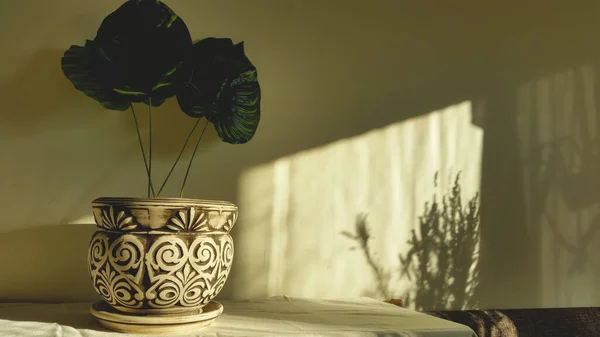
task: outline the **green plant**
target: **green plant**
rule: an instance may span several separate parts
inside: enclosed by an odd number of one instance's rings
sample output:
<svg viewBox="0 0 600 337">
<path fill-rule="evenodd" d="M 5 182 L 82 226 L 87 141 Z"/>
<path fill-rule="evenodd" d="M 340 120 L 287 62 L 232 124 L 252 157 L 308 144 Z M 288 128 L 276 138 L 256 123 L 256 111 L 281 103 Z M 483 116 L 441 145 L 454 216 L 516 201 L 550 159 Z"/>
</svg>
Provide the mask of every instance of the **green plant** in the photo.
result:
<svg viewBox="0 0 600 337">
<path fill-rule="evenodd" d="M 257 69 L 245 55 L 243 43 L 234 44 L 230 38 L 206 38 L 194 43 L 184 21 L 162 2 L 157 0 L 128 0 L 103 20 L 93 40 L 87 40 L 83 46 L 73 45 L 65 52 L 61 62 L 64 74 L 71 81 L 75 88 L 98 102 L 106 109 L 125 111 L 131 109 L 148 179 L 148 197 L 158 197 L 166 184 L 202 118 L 206 120 L 190 159 L 180 193 L 182 197 L 189 172 L 200 141 L 209 123 L 213 124 L 220 139 L 226 143 L 239 144 L 248 142 L 254 135 L 259 124 L 261 92 L 257 77 Z M 196 120 L 178 156 L 162 184 L 156 190 L 152 180 L 152 108 L 159 107 L 168 99 L 175 96 L 182 112 Z M 149 129 L 148 156 L 144 148 L 137 116 L 132 103 L 145 103 L 148 107 Z"/>
</svg>

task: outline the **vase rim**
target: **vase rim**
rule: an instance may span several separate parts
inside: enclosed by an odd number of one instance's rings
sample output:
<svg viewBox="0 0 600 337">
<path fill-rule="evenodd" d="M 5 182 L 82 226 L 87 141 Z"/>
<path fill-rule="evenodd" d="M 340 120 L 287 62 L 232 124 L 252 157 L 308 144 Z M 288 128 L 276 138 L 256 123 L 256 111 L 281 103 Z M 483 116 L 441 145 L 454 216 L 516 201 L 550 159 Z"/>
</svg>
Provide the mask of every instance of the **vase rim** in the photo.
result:
<svg viewBox="0 0 600 337">
<path fill-rule="evenodd" d="M 144 205 L 155 206 L 159 206 L 163 205 L 168 206 L 176 206 L 180 205 L 184 206 L 217 207 L 223 207 L 237 210 L 237 206 L 230 202 L 226 201 L 202 199 L 182 198 L 157 198 L 135 197 L 100 197 L 95 199 L 91 202 L 93 206 L 106 205 L 134 205 L 139 206 Z"/>
</svg>

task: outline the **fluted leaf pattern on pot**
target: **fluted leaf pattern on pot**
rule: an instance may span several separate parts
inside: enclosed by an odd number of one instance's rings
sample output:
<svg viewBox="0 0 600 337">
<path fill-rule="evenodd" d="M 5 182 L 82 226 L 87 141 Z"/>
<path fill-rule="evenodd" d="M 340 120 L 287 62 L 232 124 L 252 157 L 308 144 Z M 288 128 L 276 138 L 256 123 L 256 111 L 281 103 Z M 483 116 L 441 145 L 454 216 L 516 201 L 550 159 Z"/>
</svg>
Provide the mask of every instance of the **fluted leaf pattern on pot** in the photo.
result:
<svg viewBox="0 0 600 337">
<path fill-rule="evenodd" d="M 197 231 L 208 230 L 208 226 L 206 228 L 207 220 L 204 213 L 200 213 L 197 215 L 195 208 L 191 207 L 187 212 L 183 211 L 177 212 L 177 216 L 170 219 L 170 223 L 166 225 L 169 228 L 174 230 L 189 231 Z"/>
<path fill-rule="evenodd" d="M 98 227 L 112 231 L 145 231 L 150 229 L 167 232 L 217 232 L 228 233 L 232 228 L 237 218 L 237 208 L 230 204 L 208 204 L 204 206 L 173 207 L 165 208 L 160 211 L 154 206 L 146 204 L 135 205 L 135 207 L 125 207 L 118 205 L 99 203 L 93 206 L 95 221 Z M 155 225 L 150 225 L 151 221 Z"/>
<path fill-rule="evenodd" d="M 115 213 L 112 206 L 107 210 L 103 210 L 102 215 L 102 223 L 105 227 L 109 229 L 122 230 L 130 230 L 136 227 L 136 225 L 131 223 L 133 219 L 131 216 L 126 217 L 124 211 L 120 211 L 115 218 Z"/>
</svg>

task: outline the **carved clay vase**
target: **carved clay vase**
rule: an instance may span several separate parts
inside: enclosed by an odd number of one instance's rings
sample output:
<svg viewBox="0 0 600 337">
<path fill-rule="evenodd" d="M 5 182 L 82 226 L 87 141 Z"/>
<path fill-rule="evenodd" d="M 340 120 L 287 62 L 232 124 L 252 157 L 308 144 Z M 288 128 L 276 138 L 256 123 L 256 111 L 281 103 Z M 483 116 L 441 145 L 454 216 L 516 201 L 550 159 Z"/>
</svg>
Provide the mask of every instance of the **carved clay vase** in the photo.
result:
<svg viewBox="0 0 600 337">
<path fill-rule="evenodd" d="M 100 198 L 91 202 L 97 229 L 91 240 L 88 253 L 88 268 L 95 290 L 109 306 L 119 312 L 133 315 L 174 314 L 183 315 L 200 312 L 220 291 L 225 283 L 231 268 L 234 250 L 232 238 L 229 233 L 237 218 L 237 207 L 230 202 L 169 198 L 153 199 L 135 198 Z"/>
</svg>

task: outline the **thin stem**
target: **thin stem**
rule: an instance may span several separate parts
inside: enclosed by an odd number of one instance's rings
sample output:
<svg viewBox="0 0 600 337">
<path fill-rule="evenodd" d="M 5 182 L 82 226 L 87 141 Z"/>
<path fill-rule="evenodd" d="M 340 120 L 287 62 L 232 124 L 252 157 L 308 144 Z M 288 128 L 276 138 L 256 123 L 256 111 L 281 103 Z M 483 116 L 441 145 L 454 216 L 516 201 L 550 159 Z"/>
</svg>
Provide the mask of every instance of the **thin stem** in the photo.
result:
<svg viewBox="0 0 600 337">
<path fill-rule="evenodd" d="M 198 118 L 187 138 L 176 160 L 172 166 L 167 176 L 159 189 L 158 193 L 155 195 L 158 197 L 162 191 L 175 168 L 183 153 L 190 139 L 198 125 L 200 121 L 200 118 Z"/>
<path fill-rule="evenodd" d="M 147 175 L 150 177 L 148 163 L 146 159 L 146 155 L 144 150 L 143 143 L 141 137 L 138 120 L 134 109 L 132 104 L 130 104 L 130 106 L 133 116 L 136 128 L 136 130 L 140 147 L 144 162 Z M 152 184 L 150 182 L 150 188 L 154 191 Z"/>
<path fill-rule="evenodd" d="M 202 138 L 208 125 L 208 119 L 207 119 L 200 136 L 196 144 L 188 165 L 186 172 L 181 189 L 180 194 L 180 198 L 184 197 L 183 196 L 184 188 L 186 184 L 188 175 L 191 168 L 194 157 L 199 145 Z"/>
<path fill-rule="evenodd" d="M 151 180 L 152 174 L 152 113 L 151 115 L 152 109 L 151 102 L 151 98 L 148 99 L 148 103 L 149 111 L 148 109 L 149 123 L 149 154 L 148 175 L 148 198 L 150 198 L 152 191 L 152 195 L 154 198 L 154 191 L 152 185 L 152 178 Z"/>
</svg>

